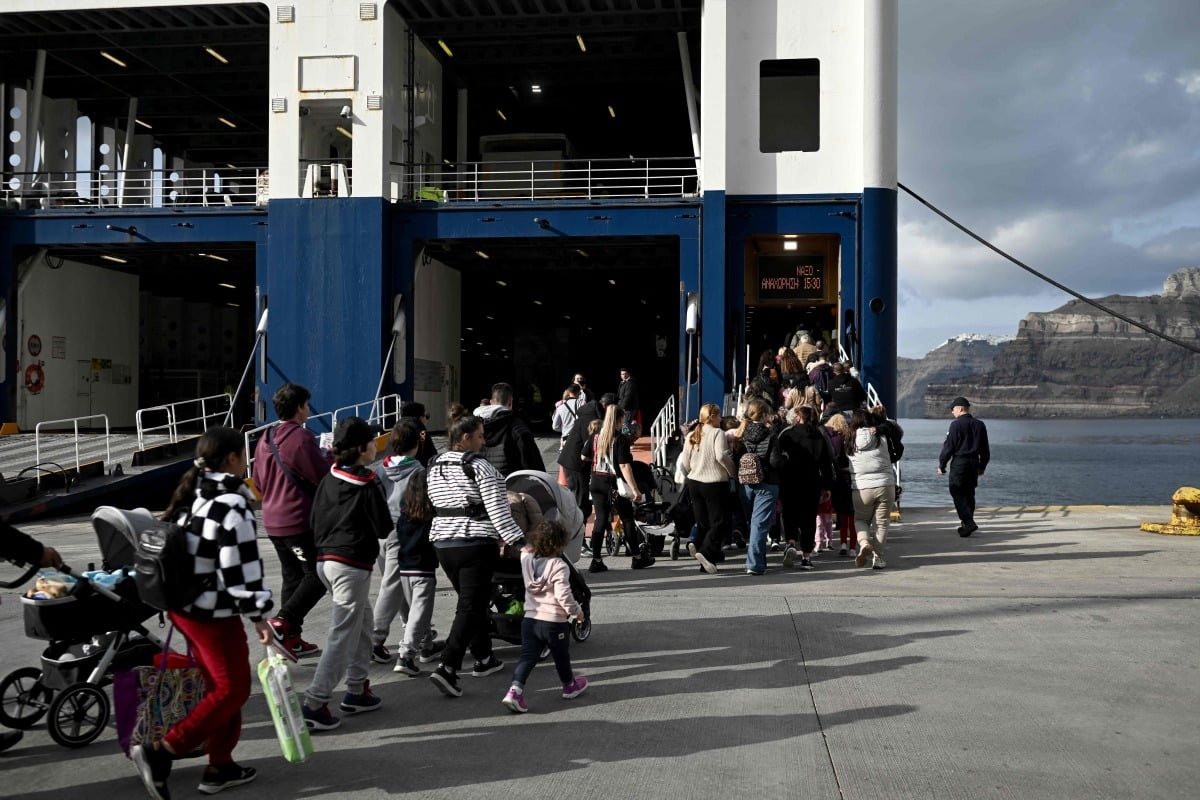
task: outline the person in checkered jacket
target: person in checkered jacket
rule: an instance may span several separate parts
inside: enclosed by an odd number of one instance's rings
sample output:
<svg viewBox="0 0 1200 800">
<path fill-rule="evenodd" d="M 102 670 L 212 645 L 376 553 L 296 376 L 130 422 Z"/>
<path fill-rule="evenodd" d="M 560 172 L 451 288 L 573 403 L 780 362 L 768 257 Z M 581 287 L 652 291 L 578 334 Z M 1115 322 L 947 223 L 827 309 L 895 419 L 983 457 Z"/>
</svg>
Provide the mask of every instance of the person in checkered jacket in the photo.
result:
<svg viewBox="0 0 1200 800">
<path fill-rule="evenodd" d="M 255 780 L 256 770 L 233 762 L 232 752 L 241 735 L 241 709 L 250 693 L 249 651 L 242 616 L 249 617 L 263 646 L 272 643 L 273 632 L 263 615 L 272 608 L 272 594 L 265 584 L 254 516 L 249 506 L 251 495 L 242 480 L 247 466 L 243 438 L 231 428 L 217 427 L 207 431 L 198 439 L 195 462 L 182 478 L 162 518 L 177 523 L 187 531 L 189 553 L 194 554 L 194 575 L 216 576 L 215 587 L 202 592 L 189 606 L 167 612 L 172 622 L 187 638 L 191 653 L 204 674 L 206 695 L 190 714 L 171 728 L 159 743 L 134 746 L 129 753 L 152 798 L 170 800 L 167 784 L 173 760 L 191 753 L 207 742 L 209 763 L 200 783 L 199 791 L 210 794 Z"/>
</svg>

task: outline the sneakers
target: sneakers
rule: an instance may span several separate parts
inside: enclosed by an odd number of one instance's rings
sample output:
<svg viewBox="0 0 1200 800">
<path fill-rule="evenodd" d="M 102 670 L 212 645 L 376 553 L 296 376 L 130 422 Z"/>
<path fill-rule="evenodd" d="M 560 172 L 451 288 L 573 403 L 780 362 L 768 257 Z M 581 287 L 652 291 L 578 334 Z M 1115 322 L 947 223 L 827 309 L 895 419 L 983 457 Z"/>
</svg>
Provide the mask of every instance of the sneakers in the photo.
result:
<svg viewBox="0 0 1200 800">
<path fill-rule="evenodd" d="M 717 574 L 717 567 L 706 556 L 694 547 L 694 545 L 689 545 L 689 550 L 691 551 L 694 558 L 699 563 L 702 570 L 709 574 Z"/>
<path fill-rule="evenodd" d="M 572 699 L 578 696 L 584 692 L 588 685 L 588 681 L 586 677 L 582 676 L 576 676 L 572 682 L 563 686 L 562 697 L 565 699 Z"/>
<path fill-rule="evenodd" d="M 802 557 L 800 563 L 800 570 L 810 570 L 815 569 L 811 559 L 808 557 Z"/>
<path fill-rule="evenodd" d="M 886 568 L 886 563 L 882 557 L 877 554 L 874 554 L 872 562 L 872 569 L 878 570 Z"/>
<path fill-rule="evenodd" d="M 503 669 L 505 663 L 492 656 L 488 657 L 487 661 L 476 661 L 472 670 L 472 677 L 478 678 L 493 674 Z"/>
<path fill-rule="evenodd" d="M 860 568 L 866 566 L 873 553 L 873 549 L 870 543 L 866 542 L 861 542 L 855 560 L 855 566 Z"/>
<path fill-rule="evenodd" d="M 456 673 L 444 665 L 439 665 L 430 676 L 430 679 L 442 693 L 450 697 L 460 697 L 463 693 L 458 684 L 458 679 Z"/>
<path fill-rule="evenodd" d="M 839 556 L 844 557 L 848 556 L 849 552 L 847 547 L 844 545 L 842 545 L 839 550 Z"/>
<path fill-rule="evenodd" d="M 375 663 L 385 664 L 391 662 L 392 656 L 386 645 L 382 643 L 374 645 L 371 654 L 371 661 Z"/>
<path fill-rule="evenodd" d="M 370 690 L 369 681 L 364 681 L 361 693 L 353 693 L 347 692 L 338 707 L 341 711 L 348 714 L 364 713 L 376 710 L 382 705 L 382 699 L 374 695 Z"/>
<path fill-rule="evenodd" d="M 502 704 L 514 713 L 526 713 L 529 709 L 524 698 L 524 691 L 511 686 L 502 701 Z"/>
<path fill-rule="evenodd" d="M 257 773 L 253 767 L 242 767 L 234 763 L 211 765 L 204 771 L 202 780 L 198 787 L 198 791 L 205 794 L 215 794 L 225 789 L 245 784 L 255 780 Z"/>
<path fill-rule="evenodd" d="M 419 659 L 421 663 L 430 663 L 436 660 L 445 648 L 446 644 L 445 640 L 439 640 L 435 638 L 419 652 Z"/>
<path fill-rule="evenodd" d="M 130 750 L 130 757 L 136 766 L 143 782 L 151 797 L 157 800 L 170 800 L 170 794 L 167 785 L 167 780 L 170 774 L 172 766 L 171 754 L 164 748 L 156 748 L 151 745 L 134 745 Z"/>
<path fill-rule="evenodd" d="M 650 553 L 649 547 L 645 542 L 638 547 L 638 555 L 632 558 L 631 567 L 634 569 L 642 569 L 651 566 L 655 563 L 655 558 Z"/>
<path fill-rule="evenodd" d="M 784 553 L 782 565 L 786 568 L 790 568 L 794 565 L 798 552 L 795 547 L 789 545 Z"/>
<path fill-rule="evenodd" d="M 765 571 L 758 571 L 750 569 L 746 569 L 745 574 L 753 576 L 761 576 L 765 575 Z"/>
<path fill-rule="evenodd" d="M 323 704 L 319 709 L 312 709 L 306 705 L 302 705 L 302 712 L 306 725 L 310 731 L 323 731 L 337 729 L 341 724 L 340 718 L 333 716 L 329 710 L 327 704 Z"/>
<path fill-rule="evenodd" d="M 978 525 L 973 522 L 964 525 L 957 529 L 960 537 L 968 537 L 979 529 Z"/>
<path fill-rule="evenodd" d="M 857 558 L 858 552 L 857 547 L 851 547 L 848 551 L 848 556 L 853 558 Z"/>
<path fill-rule="evenodd" d="M 408 655 L 402 655 L 398 658 L 394 668 L 394 672 L 401 673 L 413 677 L 420 675 L 421 671 L 416 662 L 416 657 L 410 654 Z"/>
<path fill-rule="evenodd" d="M 280 618 L 276 617 L 266 620 L 271 628 L 276 642 L 281 647 L 291 653 L 296 658 L 318 655 L 321 651 L 320 647 L 302 639 L 299 634 L 293 634 L 289 622 Z"/>
<path fill-rule="evenodd" d="M 604 572 L 608 570 L 608 568 L 604 563 L 602 559 L 593 558 L 589 567 L 589 572 L 594 574 Z"/>
<path fill-rule="evenodd" d="M 771 540 L 769 544 L 769 552 L 777 552 L 781 549 L 781 545 L 779 541 L 775 540 Z"/>
</svg>

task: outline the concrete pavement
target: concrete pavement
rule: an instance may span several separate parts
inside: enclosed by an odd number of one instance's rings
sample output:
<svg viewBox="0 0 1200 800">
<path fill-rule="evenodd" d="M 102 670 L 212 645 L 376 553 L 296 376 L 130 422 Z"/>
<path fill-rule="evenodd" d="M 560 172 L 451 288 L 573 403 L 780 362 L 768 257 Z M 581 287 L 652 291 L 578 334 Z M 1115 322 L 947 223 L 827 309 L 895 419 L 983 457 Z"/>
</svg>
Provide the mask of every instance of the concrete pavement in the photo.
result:
<svg viewBox="0 0 1200 800">
<path fill-rule="evenodd" d="M 236 757 L 261 771 L 256 784 L 229 790 L 229 797 L 604 798 L 690 797 L 947 798 L 1170 798 L 1192 796 L 1200 780 L 1196 751 L 1200 682 L 1200 540 L 1140 533 L 1138 523 L 1170 516 L 1168 507 L 1005 508 L 980 511 L 981 532 L 961 540 L 950 509 L 909 509 L 891 531 L 887 570 L 856 570 L 849 559 L 821 553 L 814 572 L 784 571 L 772 553 L 766 577 L 745 576 L 738 554 L 715 576 L 700 574 L 694 561 L 661 559 L 652 569 L 635 572 L 619 557 L 610 572 L 593 577 L 594 634 L 572 650 L 576 667 L 593 681 L 587 693 L 570 702 L 560 699 L 552 666 L 539 666 L 529 683 L 530 714 L 515 716 L 499 705 L 516 659 L 515 647 L 497 647 L 507 670 L 484 679 L 463 678 L 464 697 L 447 699 L 428 682 L 372 665 L 372 687 L 385 703 L 379 712 L 347 719 L 340 730 L 314 735 L 315 757 L 300 766 L 282 761 L 258 686 L 245 710 L 246 728 Z M 0 759 L 0 795 L 38 800 L 76 795 L 139 798 L 144 791 L 110 730 L 89 746 L 72 752 L 53 744 L 41 723 Z M 43 643 L 25 639 L 15 590 L 0 604 L 0 673 L 36 662 Z M 28 527 L 79 567 L 99 558 L 94 537 L 84 517 Z M 184 761 L 171 779 L 174 798 L 195 796 L 201 765 Z M 443 579 L 435 610 L 436 626 L 448 632 L 455 599 Z M 319 643 L 329 607 L 322 603 L 307 626 Z M 314 661 L 293 667 L 297 686 L 306 686 Z M 268 575 L 278 575 L 272 548 L 267 547 Z"/>
</svg>

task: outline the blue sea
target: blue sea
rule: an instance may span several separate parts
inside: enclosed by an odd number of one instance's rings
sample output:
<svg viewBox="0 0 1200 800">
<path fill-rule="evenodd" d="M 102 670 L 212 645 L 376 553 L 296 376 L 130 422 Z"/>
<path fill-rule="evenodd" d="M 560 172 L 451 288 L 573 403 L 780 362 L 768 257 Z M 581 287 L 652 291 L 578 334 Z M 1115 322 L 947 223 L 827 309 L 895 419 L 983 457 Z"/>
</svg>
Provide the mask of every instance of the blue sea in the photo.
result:
<svg viewBox="0 0 1200 800">
<path fill-rule="evenodd" d="M 992 458 L 976 494 L 980 506 L 1051 505 L 1071 504 L 1154 505 L 1169 507 L 1171 495 L 1181 486 L 1200 486 L 1200 419 L 1020 420 L 983 420 L 988 427 Z M 905 453 L 901 463 L 902 504 L 909 507 L 951 506 L 946 477 L 937 475 L 937 460 L 951 417 L 941 420 L 903 420 Z"/>
</svg>

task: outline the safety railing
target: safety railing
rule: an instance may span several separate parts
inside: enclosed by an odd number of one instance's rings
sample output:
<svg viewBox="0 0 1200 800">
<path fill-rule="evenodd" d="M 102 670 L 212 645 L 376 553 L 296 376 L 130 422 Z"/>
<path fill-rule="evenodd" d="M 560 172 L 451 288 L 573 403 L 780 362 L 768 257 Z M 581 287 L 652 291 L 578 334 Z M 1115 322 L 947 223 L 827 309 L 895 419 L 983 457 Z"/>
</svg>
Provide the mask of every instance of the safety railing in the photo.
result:
<svg viewBox="0 0 1200 800">
<path fill-rule="evenodd" d="M 392 201 L 430 201 L 447 204 L 488 202 L 515 199 L 637 199 L 693 197 L 699 193 L 697 158 L 673 158 L 602 159 L 592 160 L 565 159 L 553 160 L 472 162 L 449 166 L 391 163 L 388 192 Z"/>
<path fill-rule="evenodd" d="M 223 206 L 265 206 L 269 195 L 268 174 L 266 168 L 252 167 L 241 168 L 113 169 L 104 165 L 94 170 L 46 173 L 6 173 L 0 185 L 0 197 L 8 208 L 35 209 L 88 207 L 131 207 L 172 208 Z"/>
<path fill-rule="evenodd" d="M 668 398 L 667 402 L 660 411 L 651 424 L 650 430 L 651 442 L 651 462 L 668 469 L 666 449 L 670 438 L 678 432 L 678 423 L 676 411 L 676 398 L 673 396 Z"/>
<path fill-rule="evenodd" d="M 137 410 L 135 417 L 139 450 L 144 450 L 146 445 L 146 434 L 162 431 L 168 438 L 168 442 L 173 444 L 178 442 L 180 429 L 196 423 L 201 433 L 209 427 L 211 421 L 219 417 L 224 418 L 232 408 L 232 397 L 228 392 L 214 395 L 155 406 Z M 157 425 L 146 425 L 145 417 L 163 415 L 166 421 Z"/>
<path fill-rule="evenodd" d="M 349 162 L 335 162 L 327 159 L 314 161 L 302 160 L 300 166 L 301 197 L 309 198 L 324 197 L 345 197 L 352 196 L 352 168 Z"/>
<path fill-rule="evenodd" d="M 35 465 L 41 467 L 41 440 L 43 426 L 53 426 L 69 423 L 73 424 L 73 430 L 76 474 L 79 472 L 82 462 L 80 454 L 80 440 L 79 423 L 84 420 L 99 419 L 104 420 L 105 468 L 106 472 L 111 459 L 110 434 L 108 415 L 103 414 L 97 414 L 78 417 L 38 422 L 35 426 Z M 42 471 L 39 468 L 36 479 L 36 486 L 40 489 Z"/>
</svg>

